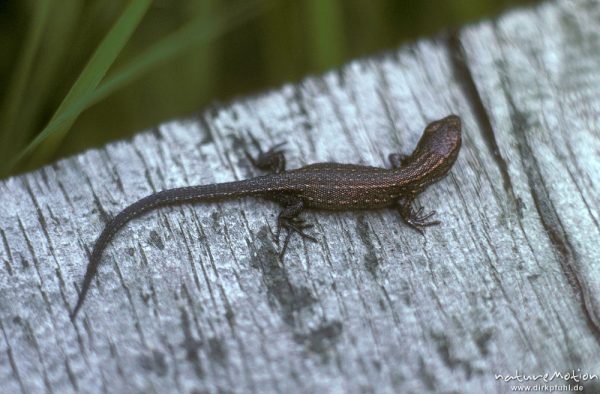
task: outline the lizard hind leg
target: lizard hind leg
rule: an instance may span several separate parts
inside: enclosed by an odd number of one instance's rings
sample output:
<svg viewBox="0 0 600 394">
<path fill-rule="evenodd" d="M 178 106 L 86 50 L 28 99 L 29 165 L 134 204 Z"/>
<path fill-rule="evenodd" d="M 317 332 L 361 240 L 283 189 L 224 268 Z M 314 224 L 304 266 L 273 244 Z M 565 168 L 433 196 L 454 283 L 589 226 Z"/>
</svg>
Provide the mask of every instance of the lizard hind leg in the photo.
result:
<svg viewBox="0 0 600 394">
<path fill-rule="evenodd" d="M 398 202 L 398 210 L 404 222 L 424 236 L 423 228 L 426 227 L 440 224 L 441 222 L 437 220 L 427 221 L 436 214 L 436 211 L 432 211 L 428 213 L 424 213 L 424 208 L 421 206 L 415 210 L 413 207 L 414 197 L 404 200 L 400 199 Z"/>
<path fill-rule="evenodd" d="M 282 260 L 284 256 L 291 236 L 294 233 L 299 234 L 302 238 L 307 239 L 313 242 L 317 242 L 316 238 L 306 233 L 303 231 L 314 226 L 314 225 L 306 223 L 304 219 L 298 217 L 304 208 L 304 205 L 301 199 L 296 197 L 293 197 L 281 202 L 285 206 L 278 216 L 277 229 L 275 236 L 279 244 L 280 232 L 283 227 L 287 232 L 279 256 Z"/>
<path fill-rule="evenodd" d="M 247 150 L 244 150 L 245 155 L 252 164 L 255 167 L 261 170 L 276 173 L 280 173 L 285 171 L 286 164 L 284 152 L 281 148 L 286 142 L 283 142 L 275 145 L 266 151 L 264 151 L 255 137 L 250 133 L 250 139 L 253 146 L 258 153 L 256 157 L 252 156 Z"/>
</svg>

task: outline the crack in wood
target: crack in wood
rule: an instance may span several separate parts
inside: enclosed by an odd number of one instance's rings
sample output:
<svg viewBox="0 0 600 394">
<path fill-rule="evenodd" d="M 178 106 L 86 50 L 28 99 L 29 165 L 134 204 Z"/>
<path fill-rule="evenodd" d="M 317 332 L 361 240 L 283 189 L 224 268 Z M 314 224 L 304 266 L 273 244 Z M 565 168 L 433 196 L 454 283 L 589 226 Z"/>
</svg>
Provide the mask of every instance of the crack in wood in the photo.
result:
<svg viewBox="0 0 600 394">
<path fill-rule="evenodd" d="M 523 204 L 520 199 L 515 194 L 507 163 L 500 151 L 493 128 L 488 111 L 484 104 L 466 59 L 466 54 L 462 46 L 460 39 L 459 32 L 454 31 L 448 35 L 446 42 L 450 52 L 451 63 L 456 80 L 460 83 L 462 90 L 467 98 L 481 131 L 481 135 L 489 150 L 492 155 L 501 175 L 503 187 L 518 215 L 519 219 L 523 219 Z"/>
<path fill-rule="evenodd" d="M 570 243 L 568 235 L 548 194 L 539 166 L 525 135 L 525 130 L 531 128 L 525 115 L 519 111 L 509 95 L 504 88 L 507 101 L 511 110 L 512 124 L 515 136 L 518 142 L 518 150 L 533 198 L 536 209 L 544 229 L 557 255 L 565 276 L 572 287 L 580 296 L 583 304 L 583 311 L 590 326 L 596 335 L 596 339 L 600 342 L 600 317 L 593 303 L 593 297 L 588 288 L 586 280 L 580 273 L 578 267 L 581 263 L 579 257 Z"/>
</svg>

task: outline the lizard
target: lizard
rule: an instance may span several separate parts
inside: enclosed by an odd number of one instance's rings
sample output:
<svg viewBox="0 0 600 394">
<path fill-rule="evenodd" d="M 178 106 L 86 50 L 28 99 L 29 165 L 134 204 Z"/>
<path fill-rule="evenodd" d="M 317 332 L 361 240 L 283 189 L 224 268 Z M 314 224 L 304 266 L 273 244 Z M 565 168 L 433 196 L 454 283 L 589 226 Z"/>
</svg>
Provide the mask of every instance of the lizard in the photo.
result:
<svg viewBox="0 0 600 394">
<path fill-rule="evenodd" d="M 431 122 L 426 127 L 412 154 L 391 153 L 388 158 L 392 168 L 386 168 L 330 162 L 317 163 L 286 171 L 285 157 L 280 143 L 266 151 L 262 150 L 257 140 L 251 135 L 252 144 L 259 154 L 254 158 L 246 149 L 244 154 L 254 166 L 270 172 L 265 175 L 238 181 L 176 188 L 160 191 L 138 200 L 121 211 L 108 222 L 94 244 L 76 305 L 71 314 L 73 321 L 82 306 L 93 279 L 97 272 L 103 252 L 117 232 L 131 219 L 160 206 L 171 204 L 220 201 L 248 196 L 260 197 L 282 205 L 277 221 L 276 240 L 280 239 L 280 231 L 283 227 L 287 232 L 279 257 L 283 258 L 290 236 L 295 233 L 308 240 L 316 242 L 316 238 L 304 231 L 311 226 L 299 216 L 306 209 L 337 211 L 342 210 L 367 210 L 385 208 L 396 208 L 405 223 L 422 234 L 425 227 L 440 224 L 437 220 L 430 220 L 436 212 L 424 213 L 424 207 L 413 208 L 415 198 L 429 186 L 446 176 L 457 158 L 461 145 L 461 119 L 456 115 L 450 115 L 442 119 Z"/>
</svg>

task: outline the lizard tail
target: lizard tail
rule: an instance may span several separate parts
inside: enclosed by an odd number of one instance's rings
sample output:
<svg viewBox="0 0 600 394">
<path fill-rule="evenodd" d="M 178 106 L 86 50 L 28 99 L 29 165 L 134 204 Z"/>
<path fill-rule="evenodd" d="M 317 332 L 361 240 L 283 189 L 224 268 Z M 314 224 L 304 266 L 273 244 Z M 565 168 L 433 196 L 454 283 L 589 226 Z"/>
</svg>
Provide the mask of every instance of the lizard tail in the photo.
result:
<svg viewBox="0 0 600 394">
<path fill-rule="evenodd" d="M 265 187 L 263 181 L 265 177 L 259 177 L 246 180 L 225 183 L 175 188 L 158 192 L 141 199 L 130 205 L 109 221 L 96 241 L 92 251 L 77 302 L 70 316 L 71 320 L 75 319 L 84 302 L 87 293 L 98 268 L 104 250 L 116 233 L 130 220 L 148 211 L 160 206 L 191 202 L 207 202 L 260 194 L 265 192 Z"/>
</svg>

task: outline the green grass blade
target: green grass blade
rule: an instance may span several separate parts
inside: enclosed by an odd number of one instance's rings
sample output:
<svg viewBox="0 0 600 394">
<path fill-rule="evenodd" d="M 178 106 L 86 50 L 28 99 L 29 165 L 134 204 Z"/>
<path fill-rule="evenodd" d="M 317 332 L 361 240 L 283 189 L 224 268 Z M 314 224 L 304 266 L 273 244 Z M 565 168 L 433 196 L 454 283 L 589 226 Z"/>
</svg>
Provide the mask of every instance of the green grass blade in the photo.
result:
<svg viewBox="0 0 600 394">
<path fill-rule="evenodd" d="M 59 106 L 50 120 L 49 124 L 53 123 L 72 107 L 95 90 L 139 24 L 151 4 L 151 0 L 132 0 L 104 38 Z M 34 147 L 30 144 L 20 156 L 19 160 L 31 154 L 32 162 L 36 163 L 45 162 L 53 156 L 74 122 L 75 117 L 63 122 L 50 133 L 41 134 L 33 141 L 37 141 Z"/>
<path fill-rule="evenodd" d="M 345 47 L 344 26 L 342 12 L 342 3 L 338 0 L 310 0 L 305 3 L 308 9 L 309 15 L 309 27 L 312 31 L 313 59 L 313 65 L 319 71 L 329 68 L 342 62 L 344 57 Z"/>
<path fill-rule="evenodd" d="M 214 90 L 216 83 L 215 76 L 217 71 L 216 67 L 217 65 L 216 46 L 212 44 L 209 39 L 204 39 L 201 45 L 193 45 L 194 48 L 193 53 L 186 53 L 186 63 L 188 63 L 194 68 L 195 72 L 193 78 L 189 81 L 202 96 L 208 98 Z M 200 24 L 208 24 L 220 15 L 217 11 L 223 7 L 219 0 L 205 0 L 201 2 L 195 2 L 190 5 L 189 10 L 198 16 L 196 18 Z M 229 31 L 232 27 L 232 21 L 227 21 Z"/>
<path fill-rule="evenodd" d="M 106 98 L 119 89 L 138 79 L 144 74 L 163 63 L 182 53 L 187 49 L 202 42 L 211 40 L 261 14 L 264 10 L 269 1 L 260 0 L 246 3 L 229 12 L 225 12 L 223 17 L 213 19 L 207 24 L 203 17 L 189 23 L 184 27 L 155 44 L 105 80 L 93 91 L 82 97 L 59 115 L 54 117 L 44 129 L 10 165 L 11 170 L 40 145 L 57 132 L 73 124 L 75 120 L 85 109 Z"/>
<path fill-rule="evenodd" d="M 0 157 L 8 157 L 7 149 L 14 144 L 8 143 L 22 132 L 18 126 L 18 116 L 23 104 L 23 100 L 32 71 L 34 64 L 35 57 L 39 50 L 40 44 L 43 40 L 43 35 L 46 26 L 50 8 L 50 0 L 41 0 L 35 3 L 33 18 L 31 18 L 29 31 L 20 56 L 16 64 L 14 75 L 7 90 L 0 119 Z"/>
<path fill-rule="evenodd" d="M 52 0 L 48 20 L 43 37 L 43 42 L 36 56 L 36 64 L 35 71 L 30 75 L 26 93 L 26 105 L 22 105 L 18 113 L 19 136 L 15 136 L 11 143 L 12 152 L 18 153 L 36 136 L 52 114 L 45 111 L 57 107 L 66 92 L 56 101 L 57 95 L 66 84 L 72 84 L 75 75 L 70 77 L 66 70 L 73 63 L 77 63 L 72 53 L 83 47 L 74 44 L 75 38 L 81 34 L 79 28 L 83 23 L 90 24 L 82 15 L 85 4 L 80 0 Z M 69 65 L 65 65 L 68 61 Z"/>
</svg>

